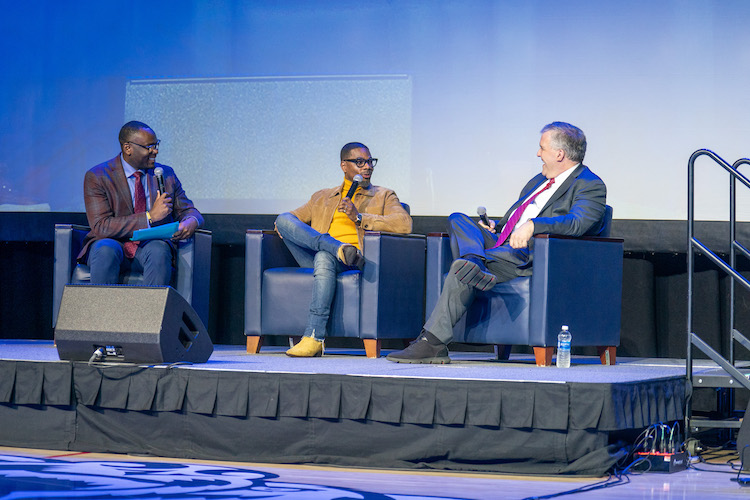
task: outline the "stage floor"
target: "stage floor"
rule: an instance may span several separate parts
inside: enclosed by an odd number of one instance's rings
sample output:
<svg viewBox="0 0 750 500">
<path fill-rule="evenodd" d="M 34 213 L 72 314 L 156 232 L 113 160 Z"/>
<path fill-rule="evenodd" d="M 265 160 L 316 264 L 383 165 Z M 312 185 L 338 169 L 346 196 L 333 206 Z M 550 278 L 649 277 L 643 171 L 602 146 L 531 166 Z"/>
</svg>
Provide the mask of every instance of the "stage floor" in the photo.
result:
<svg viewBox="0 0 750 500">
<path fill-rule="evenodd" d="M 573 356 L 571 368 L 536 367 L 533 355 L 512 355 L 510 361 L 497 361 L 487 352 L 453 352 L 451 365 L 392 364 L 383 357 L 369 360 L 360 349 L 330 349 L 323 358 L 288 358 L 281 347 L 264 348 L 258 355 L 247 355 L 243 346 L 217 346 L 206 364 L 143 365 L 60 361 L 52 341 L 2 340 L 0 348 L 0 445 L 94 452 L 142 453 L 166 457 L 277 463 L 522 473 L 601 475 L 623 455 L 622 436 L 662 422 L 682 422 L 688 391 L 684 360 L 618 358 L 616 366 L 601 366 L 598 357 Z M 695 373 L 716 369 L 712 361 L 695 361 Z"/>
<path fill-rule="evenodd" d="M 384 349 L 382 357 L 376 359 L 366 358 L 362 349 L 328 349 L 322 358 L 292 358 L 285 355 L 283 347 L 265 347 L 257 355 L 248 355 L 243 346 L 216 345 L 208 362 L 199 364 L 181 364 L 180 369 L 220 371 L 239 371 L 265 373 L 314 374 L 431 379 L 479 380 L 549 383 L 598 383 L 617 384 L 685 377 L 685 359 L 647 358 L 630 358 L 618 357 L 616 366 L 602 366 L 597 356 L 573 356 L 571 367 L 567 369 L 559 369 L 555 367 L 536 367 L 533 355 L 512 354 L 509 361 L 496 361 L 492 353 L 482 352 L 451 352 L 451 363 L 444 365 L 402 364 L 386 361 L 385 356 L 389 351 Z M 0 360 L 59 361 L 57 350 L 51 341 L 21 340 L 0 340 Z M 712 372 L 718 366 L 711 360 L 694 360 L 693 375 Z M 124 363 L 97 363 L 102 366 L 118 366 Z M 154 365 L 155 369 L 171 365 Z"/>
</svg>

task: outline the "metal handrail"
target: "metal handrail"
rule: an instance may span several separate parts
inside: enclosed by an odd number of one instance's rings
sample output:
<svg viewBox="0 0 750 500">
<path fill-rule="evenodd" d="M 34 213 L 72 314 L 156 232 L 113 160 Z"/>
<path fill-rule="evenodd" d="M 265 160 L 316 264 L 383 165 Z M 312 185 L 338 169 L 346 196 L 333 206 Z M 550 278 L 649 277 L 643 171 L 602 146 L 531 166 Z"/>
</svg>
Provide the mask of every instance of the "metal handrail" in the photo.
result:
<svg viewBox="0 0 750 500">
<path fill-rule="evenodd" d="M 736 271 L 737 250 L 750 259 L 750 251 L 736 240 L 736 185 L 738 180 L 750 189 L 750 179 L 739 172 L 738 167 L 744 164 L 750 165 L 750 159 L 742 158 L 731 165 L 709 149 L 699 149 L 691 155 L 688 164 L 688 237 L 687 244 L 688 286 L 686 375 L 692 388 L 692 346 L 696 347 L 706 354 L 731 376 L 745 388 L 750 389 L 750 380 L 735 367 L 734 341 L 736 341 L 750 351 L 750 341 L 734 328 L 735 294 L 735 283 L 738 282 L 750 291 L 750 282 Z M 730 357 L 729 362 L 692 331 L 693 309 L 694 254 L 697 251 L 703 254 L 733 278 L 730 282 Z M 729 199 L 730 207 L 730 263 L 728 264 L 720 257 L 695 237 L 695 191 L 695 160 L 702 156 L 708 156 L 730 174 Z M 691 413 L 691 401 L 689 397 L 686 402 L 685 421 L 686 433 L 690 433 L 689 421 Z"/>
<path fill-rule="evenodd" d="M 732 175 L 730 185 L 730 240 L 732 243 L 730 249 L 730 266 L 736 270 L 736 259 L 738 249 L 745 257 L 750 258 L 750 251 L 741 244 L 737 242 L 736 237 L 736 178 Z M 735 325 L 735 319 L 734 315 L 735 307 L 735 280 L 730 280 L 730 312 L 729 327 L 734 339 Z M 750 159 L 743 158 L 734 162 L 732 166 L 734 171 L 739 172 L 739 167 L 744 164 L 750 165 Z M 734 365 L 735 361 L 734 342 L 730 340 L 729 362 Z"/>
</svg>

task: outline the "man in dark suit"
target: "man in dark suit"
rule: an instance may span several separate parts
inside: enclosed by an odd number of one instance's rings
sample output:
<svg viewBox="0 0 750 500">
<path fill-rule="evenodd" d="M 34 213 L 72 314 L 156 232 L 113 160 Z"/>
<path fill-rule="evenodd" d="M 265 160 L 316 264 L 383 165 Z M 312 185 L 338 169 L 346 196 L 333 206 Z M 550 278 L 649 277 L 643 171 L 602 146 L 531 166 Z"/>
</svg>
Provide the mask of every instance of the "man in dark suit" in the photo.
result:
<svg viewBox="0 0 750 500">
<path fill-rule="evenodd" d="M 483 291 L 491 289 L 495 284 L 531 274 L 533 253 L 529 251 L 535 234 L 551 234 L 573 236 L 595 235 L 601 230 L 606 202 L 606 187 L 602 180 L 582 164 L 586 150 L 586 137 L 580 129 L 567 123 L 553 122 L 542 129 L 539 149 L 537 155 L 543 161 L 542 172 L 528 182 L 521 192 L 521 197 L 497 224 L 493 220 L 477 223 L 464 214 L 454 213 L 449 218 L 449 232 L 454 259 L 436 306 L 416 340 L 406 349 L 387 355 L 389 361 L 408 363 L 449 363 L 447 344 L 452 340 L 453 328 L 473 301 L 477 290 Z M 498 235 L 495 228 L 503 228 Z"/>
<path fill-rule="evenodd" d="M 174 241 L 189 238 L 203 223 L 203 217 L 186 195 L 172 167 L 155 163 L 160 143 L 151 127 L 141 122 L 131 120 L 121 128 L 119 138 L 121 153 L 114 158 L 90 169 L 84 178 L 84 199 L 88 221 L 91 228 L 84 241 L 84 246 L 78 257 L 79 262 L 88 262 L 91 272 L 91 284 L 117 284 L 122 271 L 129 269 L 142 270 L 145 286 L 165 286 L 171 282 Z M 179 226 L 170 241 L 156 239 L 134 243 L 129 241 L 135 230 L 166 224 L 179 220 Z M 164 192 L 160 192 L 157 180 L 153 172 L 156 166 L 163 168 Z"/>
</svg>

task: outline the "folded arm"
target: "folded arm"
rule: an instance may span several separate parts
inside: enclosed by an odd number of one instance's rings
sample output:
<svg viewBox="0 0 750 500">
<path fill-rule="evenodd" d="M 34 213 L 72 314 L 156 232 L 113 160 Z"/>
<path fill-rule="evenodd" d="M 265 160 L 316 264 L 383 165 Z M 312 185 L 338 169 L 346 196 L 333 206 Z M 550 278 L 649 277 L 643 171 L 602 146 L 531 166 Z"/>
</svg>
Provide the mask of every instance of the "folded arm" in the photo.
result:
<svg viewBox="0 0 750 500">
<path fill-rule="evenodd" d="M 590 181 L 574 186 L 573 201 L 569 210 L 553 207 L 553 213 L 560 210 L 560 214 L 547 217 L 538 217 L 533 219 L 533 234 L 551 234 L 571 236 L 583 236 L 598 225 L 604 216 L 606 204 L 606 187 L 600 179 Z"/>
<path fill-rule="evenodd" d="M 382 215 L 367 213 L 362 212 L 362 227 L 371 231 L 379 231 L 409 234 L 412 230 L 412 220 L 410 216 L 403 207 L 395 192 L 389 191 L 386 195 L 383 204 Z"/>
<path fill-rule="evenodd" d="M 177 232 L 173 235 L 173 239 L 178 240 L 186 239 L 192 236 L 197 229 L 203 225 L 204 220 L 201 214 L 194 206 L 192 202 L 187 196 L 178 178 L 173 175 L 173 206 L 172 211 L 174 218 L 180 222 Z"/>
</svg>

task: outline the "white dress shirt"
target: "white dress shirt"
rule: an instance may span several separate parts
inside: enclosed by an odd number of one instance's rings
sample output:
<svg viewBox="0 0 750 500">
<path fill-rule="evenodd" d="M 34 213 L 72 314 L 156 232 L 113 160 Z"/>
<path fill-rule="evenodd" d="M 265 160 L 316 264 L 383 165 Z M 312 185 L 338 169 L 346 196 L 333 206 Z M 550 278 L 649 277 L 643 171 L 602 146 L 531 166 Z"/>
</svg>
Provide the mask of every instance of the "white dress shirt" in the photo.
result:
<svg viewBox="0 0 750 500">
<path fill-rule="evenodd" d="M 542 209 L 551 198 L 556 191 L 580 164 L 580 163 L 559 174 L 550 188 L 539 194 L 535 200 L 526 207 L 514 229 L 514 230 L 529 220 L 538 216 Z M 536 193 L 542 190 L 550 180 L 548 180 L 540 184 L 540 186 L 529 194 L 524 201 L 530 198 Z"/>
</svg>

